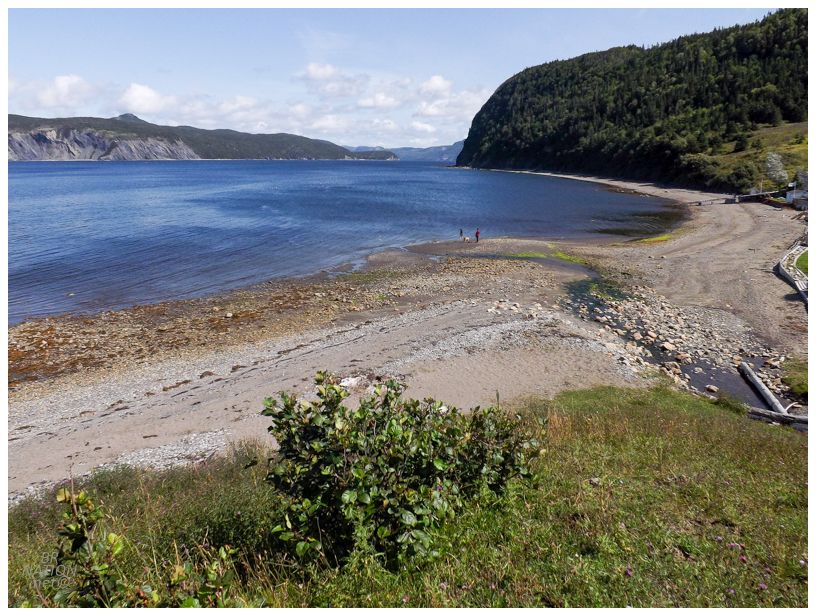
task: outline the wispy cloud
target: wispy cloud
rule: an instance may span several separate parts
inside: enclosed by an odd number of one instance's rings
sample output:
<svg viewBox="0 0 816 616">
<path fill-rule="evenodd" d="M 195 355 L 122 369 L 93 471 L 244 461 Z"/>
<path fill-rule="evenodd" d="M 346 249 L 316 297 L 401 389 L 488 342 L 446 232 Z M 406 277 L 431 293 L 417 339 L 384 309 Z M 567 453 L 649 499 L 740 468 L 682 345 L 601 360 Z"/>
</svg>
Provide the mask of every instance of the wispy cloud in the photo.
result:
<svg viewBox="0 0 816 616">
<path fill-rule="evenodd" d="M 309 63 L 302 75 L 307 79 L 315 81 L 327 81 L 336 79 L 340 77 L 341 73 L 339 69 L 331 64 Z"/>
<path fill-rule="evenodd" d="M 323 29 L 319 29 L 311 27 L 304 27 L 295 32 L 296 37 L 307 56 L 321 59 L 331 58 L 341 52 L 354 48 L 355 41 L 353 37 L 347 34 Z"/>
<path fill-rule="evenodd" d="M 154 114 L 164 111 L 176 105 L 178 100 L 173 96 L 164 96 L 149 86 L 132 82 L 123 93 L 118 101 L 123 110 L 131 113 Z"/>
<path fill-rule="evenodd" d="M 323 97 L 336 98 L 344 98 L 358 96 L 363 93 L 370 79 L 370 75 L 363 73 L 349 73 L 331 64 L 313 62 L 308 64 L 305 69 L 296 75 L 297 78 L 303 80 L 311 91 Z"/>
<path fill-rule="evenodd" d="M 84 105 L 94 94 L 95 88 L 83 78 L 75 74 L 56 76 L 52 82 L 43 87 L 37 95 L 38 101 L 43 107 L 53 109 L 70 109 Z"/>
<path fill-rule="evenodd" d="M 391 109 L 400 106 L 401 102 L 395 98 L 383 92 L 377 92 L 372 96 L 363 98 L 358 101 L 358 106 L 362 108 Z"/>
<path fill-rule="evenodd" d="M 424 95 L 444 96 L 450 94 L 453 83 L 440 75 L 435 75 L 420 85 L 420 93 Z"/>
<path fill-rule="evenodd" d="M 413 121 L 411 124 L 411 128 L 418 132 L 425 133 L 435 133 L 437 129 L 433 126 L 427 123 L 417 121 Z"/>
</svg>

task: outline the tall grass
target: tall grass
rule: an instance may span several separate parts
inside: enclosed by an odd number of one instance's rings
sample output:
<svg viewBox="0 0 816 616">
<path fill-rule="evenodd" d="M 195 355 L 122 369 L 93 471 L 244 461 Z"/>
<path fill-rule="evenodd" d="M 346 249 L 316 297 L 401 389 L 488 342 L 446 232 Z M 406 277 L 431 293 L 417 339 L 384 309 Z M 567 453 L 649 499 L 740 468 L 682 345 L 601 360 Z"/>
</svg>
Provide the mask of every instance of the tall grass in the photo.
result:
<svg viewBox="0 0 816 616">
<path fill-rule="evenodd" d="M 247 461 L 267 454 L 264 443 L 247 443 L 220 458 L 195 467 L 158 472 L 122 468 L 99 473 L 82 483 L 111 514 L 111 529 L 128 537 L 121 571 L 128 580 L 158 584 L 180 550 L 195 556 L 195 546 L 228 543 L 237 549 L 238 582 L 231 591 L 239 603 L 274 606 L 807 606 L 807 437 L 787 429 L 751 421 L 704 400 L 667 389 L 641 390 L 599 388 L 562 394 L 550 402 L 532 398 L 517 409 L 531 420 L 547 417 L 533 485 L 514 484 L 504 496 L 478 499 L 438 535 L 443 555 L 434 562 L 387 571 L 370 555 L 351 560 L 345 568 L 294 569 L 268 539 L 280 502 L 264 480 L 264 464 L 245 468 Z M 9 510 L 9 604 L 39 599 L 34 570 L 53 546 L 59 511 L 49 495 L 25 501 Z"/>
<path fill-rule="evenodd" d="M 807 360 L 793 358 L 789 358 L 783 365 L 783 381 L 797 397 L 807 400 L 808 394 L 808 365 Z"/>
</svg>

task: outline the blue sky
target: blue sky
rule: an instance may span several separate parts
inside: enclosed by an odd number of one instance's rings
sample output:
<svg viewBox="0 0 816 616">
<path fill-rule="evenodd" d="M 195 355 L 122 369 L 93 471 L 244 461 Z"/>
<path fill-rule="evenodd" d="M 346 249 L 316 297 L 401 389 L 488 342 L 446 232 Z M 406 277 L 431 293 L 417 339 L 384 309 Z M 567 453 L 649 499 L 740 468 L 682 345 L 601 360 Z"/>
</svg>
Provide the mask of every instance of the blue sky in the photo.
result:
<svg viewBox="0 0 816 616">
<path fill-rule="evenodd" d="M 501 82 L 528 66 L 624 44 L 651 45 L 682 35 L 759 20 L 771 9 L 573 9 L 455 9 L 451 10 L 253 9 L 108 10 L 102 9 L 10 9 L 9 14 L 9 112 L 46 117 L 81 115 L 111 116 L 130 111 L 152 122 L 259 132 L 291 132 L 347 145 L 422 146 L 447 144 L 465 137 L 473 116 Z"/>
</svg>

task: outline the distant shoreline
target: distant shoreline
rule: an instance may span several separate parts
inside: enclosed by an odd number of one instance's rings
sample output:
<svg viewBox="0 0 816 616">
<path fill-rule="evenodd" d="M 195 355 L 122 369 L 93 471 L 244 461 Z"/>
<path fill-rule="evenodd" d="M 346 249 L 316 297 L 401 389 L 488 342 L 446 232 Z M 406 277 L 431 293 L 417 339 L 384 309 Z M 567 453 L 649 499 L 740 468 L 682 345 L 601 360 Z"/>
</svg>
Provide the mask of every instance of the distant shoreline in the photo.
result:
<svg viewBox="0 0 816 616">
<path fill-rule="evenodd" d="M 256 158 L 193 158 L 185 159 L 159 158 L 157 159 L 42 159 L 20 160 L 8 160 L 8 164 L 15 163 L 58 163 L 67 162 L 71 163 L 82 162 L 116 163 L 143 162 L 199 162 L 216 161 L 225 162 L 229 161 L 280 162 L 298 161 L 303 162 L 319 162 L 323 161 L 332 162 L 426 162 L 433 165 L 433 161 L 404 161 L 398 158 L 390 159 L 376 159 L 358 158 L 318 159 L 298 158 L 284 159 Z"/>
<path fill-rule="evenodd" d="M 599 184 L 637 194 L 653 197 L 663 198 L 681 204 L 686 204 L 714 199 L 724 199 L 732 196 L 731 194 L 723 193 L 708 192 L 695 189 L 664 185 L 654 182 L 631 180 L 597 176 L 543 171 L 490 168 L 480 168 L 464 166 L 459 166 L 455 168 L 480 171 L 534 175 Z"/>
</svg>

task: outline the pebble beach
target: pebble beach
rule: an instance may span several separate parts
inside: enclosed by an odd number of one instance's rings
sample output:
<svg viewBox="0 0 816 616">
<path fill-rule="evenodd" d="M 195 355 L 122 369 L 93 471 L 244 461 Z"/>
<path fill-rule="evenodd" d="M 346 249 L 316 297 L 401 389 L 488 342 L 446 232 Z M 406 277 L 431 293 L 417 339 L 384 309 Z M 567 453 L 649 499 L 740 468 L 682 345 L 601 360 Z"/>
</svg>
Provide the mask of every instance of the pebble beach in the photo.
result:
<svg viewBox="0 0 816 616">
<path fill-rule="evenodd" d="M 737 360 L 752 360 L 766 384 L 783 398 L 787 393 L 779 375 L 787 357 L 807 358 L 807 319 L 803 304 L 790 298 L 791 288 L 770 271 L 775 262 L 806 227 L 792 212 L 756 203 L 687 205 L 723 196 L 606 180 L 614 188 L 673 199 L 689 211 L 685 223 L 659 242 L 642 242 L 612 238 L 608 241 L 570 242 L 488 237 L 477 243 L 439 242 L 371 255 L 361 272 L 271 282 L 217 296 L 136 307 L 89 316 L 61 316 L 25 322 L 9 329 L 9 496 L 12 500 L 32 490 L 103 467 L 122 463 L 156 467 L 199 461 L 245 438 L 265 438 L 266 420 L 259 415 L 264 398 L 283 390 L 309 395 L 314 372 L 326 368 L 346 379 L 355 397 L 363 394 L 377 381 L 394 376 L 406 382 L 409 397 L 431 396 L 462 408 L 494 403 L 498 394 L 503 404 L 531 395 L 550 397 L 563 390 L 602 385 L 641 387 L 663 382 L 711 396 L 735 373 Z M 626 292 L 602 302 L 574 290 L 601 276 Z M 554 253 L 576 255 L 571 261 L 546 256 Z"/>
</svg>

